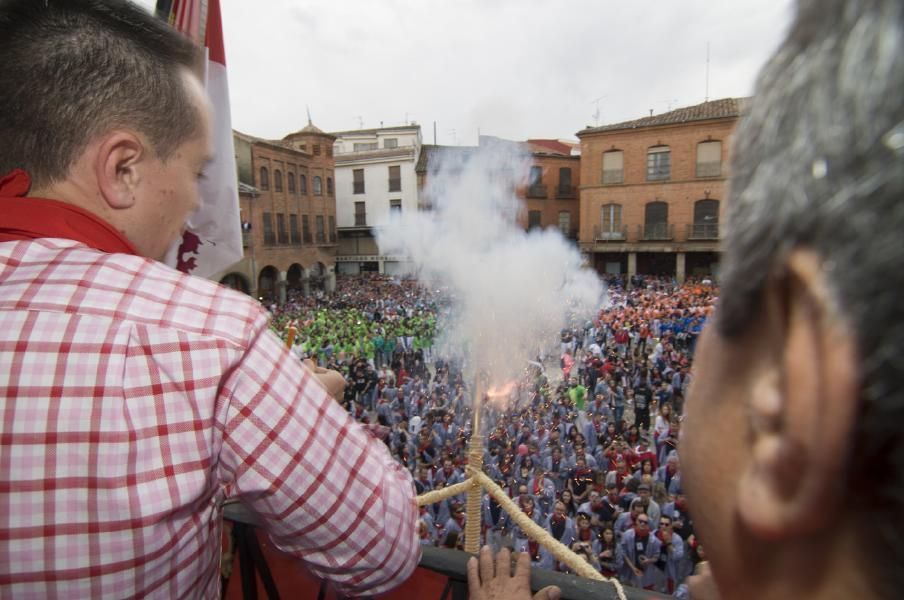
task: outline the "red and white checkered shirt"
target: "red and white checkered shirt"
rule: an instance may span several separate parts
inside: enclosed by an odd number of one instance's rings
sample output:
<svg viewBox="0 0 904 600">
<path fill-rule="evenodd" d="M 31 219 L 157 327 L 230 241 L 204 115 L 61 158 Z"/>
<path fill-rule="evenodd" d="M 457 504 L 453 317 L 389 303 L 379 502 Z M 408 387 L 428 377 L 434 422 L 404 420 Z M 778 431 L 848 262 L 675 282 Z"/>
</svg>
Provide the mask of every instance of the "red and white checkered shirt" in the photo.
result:
<svg viewBox="0 0 904 600">
<path fill-rule="evenodd" d="M 254 300 L 202 279 L 186 276 L 151 260 L 123 254 L 106 254 L 66 239 L 0 242 L 0 596 L 18 598 L 72 597 L 218 598 L 222 503 L 226 486 L 265 521 L 275 544 L 303 559 L 314 573 L 337 582 L 347 593 L 382 592 L 406 580 L 421 555 L 415 526 L 417 515 L 412 477 L 390 457 L 384 444 L 363 431 L 268 329 L 267 315 Z"/>
</svg>

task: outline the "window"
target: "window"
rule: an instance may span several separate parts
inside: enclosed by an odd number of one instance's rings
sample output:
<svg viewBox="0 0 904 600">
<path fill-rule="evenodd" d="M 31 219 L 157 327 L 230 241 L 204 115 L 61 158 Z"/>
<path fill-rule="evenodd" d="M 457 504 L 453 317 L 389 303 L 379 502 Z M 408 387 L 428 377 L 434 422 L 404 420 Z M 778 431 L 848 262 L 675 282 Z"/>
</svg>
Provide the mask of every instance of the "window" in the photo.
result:
<svg viewBox="0 0 904 600">
<path fill-rule="evenodd" d="M 299 230 L 298 219 L 298 215 L 294 214 L 290 214 L 290 220 L 289 224 L 290 228 L 290 243 L 293 245 L 299 245 L 301 242 L 301 238 Z"/>
<path fill-rule="evenodd" d="M 643 232 L 643 239 L 648 240 L 666 240 L 671 239 L 671 234 L 668 222 L 668 204 L 663 201 L 653 201 L 646 204 L 645 209 L 645 222 Z"/>
<path fill-rule="evenodd" d="M 276 245 L 276 237 L 273 229 L 272 214 L 264 212 L 262 216 L 263 218 L 263 229 L 264 245 Z"/>
<path fill-rule="evenodd" d="M 530 170 L 528 182 L 527 197 L 544 199 L 547 197 L 546 186 L 542 185 L 542 178 L 543 168 L 540 166 L 532 166 Z"/>
<path fill-rule="evenodd" d="M 303 196 L 307 194 L 307 179 L 306 175 L 302 174 L 299 177 L 300 188 L 300 192 Z"/>
<path fill-rule="evenodd" d="M 558 226 L 561 233 L 564 237 L 571 237 L 571 213 L 568 211 L 560 211 L 558 217 Z"/>
<path fill-rule="evenodd" d="M 296 181 L 294 173 L 287 173 L 287 179 L 288 189 L 289 193 L 294 194 L 296 193 Z"/>
<path fill-rule="evenodd" d="M 329 157 L 333 157 L 333 151 L 334 153 L 333 146 L 331 145 L 327 145 L 326 148 L 326 156 Z"/>
<path fill-rule="evenodd" d="M 333 180 L 330 176 L 327 179 L 327 194 L 331 197 L 334 193 Z"/>
<path fill-rule="evenodd" d="M 622 207 L 620 204 L 611 203 L 601 206 L 601 225 L 599 234 L 596 239 L 608 240 L 617 239 L 624 239 L 624 233 L 622 227 L 622 221 L 621 217 Z"/>
<path fill-rule="evenodd" d="M 318 157 L 321 153 L 321 145 L 319 144 L 314 144 L 313 147 L 313 155 Z"/>
<path fill-rule="evenodd" d="M 400 166 L 389 166 L 389 192 L 397 192 L 401 191 L 401 183 Z"/>
<path fill-rule="evenodd" d="M 321 214 L 316 217 L 316 243 L 321 244 L 325 243 L 324 222 L 324 218 Z"/>
<path fill-rule="evenodd" d="M 620 184 L 624 182 L 623 159 L 623 151 L 619 150 L 611 150 L 603 154 L 603 163 L 602 182 L 604 185 L 611 184 Z"/>
<path fill-rule="evenodd" d="M 278 169 L 274 171 L 274 186 L 276 192 L 282 192 L 283 190 L 282 172 Z"/>
<path fill-rule="evenodd" d="M 365 202 L 355 202 L 354 224 L 359 227 L 366 226 L 366 209 Z"/>
<path fill-rule="evenodd" d="M 400 199 L 391 199 L 390 202 L 390 217 L 401 215 L 402 209 L 402 204 Z"/>
<path fill-rule="evenodd" d="M 695 202 L 693 219 L 694 220 L 689 237 L 693 239 L 718 239 L 719 235 L 719 200 L 704 199 Z"/>
<path fill-rule="evenodd" d="M 541 227 L 542 212 L 537 210 L 532 210 L 528 212 L 528 230 L 536 229 Z"/>
<path fill-rule="evenodd" d="M 394 149 L 398 147 L 398 138 L 385 138 L 384 141 L 384 149 Z"/>
<path fill-rule="evenodd" d="M 365 193 L 364 169 L 353 169 L 353 194 L 361 194 Z"/>
<path fill-rule="evenodd" d="M 372 151 L 378 149 L 376 141 L 371 143 L 353 143 L 353 152 L 368 151 Z"/>
<path fill-rule="evenodd" d="M 269 173 L 266 167 L 261 167 L 259 171 L 259 185 L 260 189 L 265 190 L 269 190 Z"/>
<path fill-rule="evenodd" d="M 574 198 L 574 191 L 572 183 L 572 170 L 568 167 L 563 167 L 559 169 L 559 183 L 557 193 L 558 198 Z"/>
<path fill-rule="evenodd" d="M 313 181 L 313 194 L 317 196 L 322 195 L 322 180 L 320 176 L 314 176 Z"/>
<path fill-rule="evenodd" d="M 329 235 L 331 243 L 336 243 L 337 239 L 335 217 L 331 215 L 329 218 Z"/>
<path fill-rule="evenodd" d="M 670 178 L 670 150 L 668 146 L 657 146 L 649 149 L 647 155 L 647 181 L 666 180 Z"/>
<path fill-rule="evenodd" d="M 303 239 L 304 243 L 308 244 L 312 243 L 312 239 L 308 215 L 302 215 L 302 225 Z"/>
<path fill-rule="evenodd" d="M 288 238 L 286 229 L 285 214 L 276 214 L 277 226 L 277 243 L 282 244 L 288 243 Z"/>
<path fill-rule="evenodd" d="M 696 171 L 696 177 L 717 177 L 721 175 L 721 141 L 708 141 L 697 144 Z"/>
</svg>

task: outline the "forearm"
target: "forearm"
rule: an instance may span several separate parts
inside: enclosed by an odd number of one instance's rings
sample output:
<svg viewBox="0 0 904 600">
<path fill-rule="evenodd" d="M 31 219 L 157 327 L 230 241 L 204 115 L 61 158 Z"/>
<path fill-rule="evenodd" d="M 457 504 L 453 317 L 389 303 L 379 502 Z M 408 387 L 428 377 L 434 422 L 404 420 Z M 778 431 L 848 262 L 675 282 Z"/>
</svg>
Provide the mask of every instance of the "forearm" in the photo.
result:
<svg viewBox="0 0 904 600">
<path fill-rule="evenodd" d="M 400 584 L 415 567 L 421 551 L 416 536 L 416 509 L 413 484 L 408 472 L 393 460 L 383 444 L 368 434 L 328 397 L 314 377 L 297 363 L 287 364 L 268 339 L 257 341 L 223 390 L 230 398 L 220 465 L 226 479 L 231 479 L 237 494 L 264 522 L 277 546 L 305 561 L 313 572 L 335 582 L 346 593 L 379 593 Z"/>
</svg>

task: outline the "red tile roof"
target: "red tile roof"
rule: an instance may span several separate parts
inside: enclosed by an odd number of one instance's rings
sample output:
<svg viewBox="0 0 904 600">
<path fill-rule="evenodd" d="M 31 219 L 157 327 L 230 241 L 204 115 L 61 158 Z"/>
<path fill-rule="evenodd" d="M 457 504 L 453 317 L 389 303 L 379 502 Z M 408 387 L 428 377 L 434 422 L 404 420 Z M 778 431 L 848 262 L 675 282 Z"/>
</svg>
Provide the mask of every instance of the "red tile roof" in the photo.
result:
<svg viewBox="0 0 904 600">
<path fill-rule="evenodd" d="M 741 115 L 749 98 L 725 98 L 706 102 L 693 106 L 680 108 L 669 112 L 624 122 L 596 127 L 589 127 L 577 133 L 578 137 L 594 133 L 675 124 L 696 121 L 737 117 Z"/>
</svg>

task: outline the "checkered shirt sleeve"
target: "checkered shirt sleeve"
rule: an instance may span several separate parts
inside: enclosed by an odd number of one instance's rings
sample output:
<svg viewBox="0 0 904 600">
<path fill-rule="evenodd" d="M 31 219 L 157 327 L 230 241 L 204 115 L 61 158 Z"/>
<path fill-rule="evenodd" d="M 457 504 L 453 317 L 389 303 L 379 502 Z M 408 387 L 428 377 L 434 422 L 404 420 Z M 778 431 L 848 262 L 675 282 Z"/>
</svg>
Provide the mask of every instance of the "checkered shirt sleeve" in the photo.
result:
<svg viewBox="0 0 904 600">
<path fill-rule="evenodd" d="M 103 598 L 218 598 L 222 503 L 228 486 L 263 519 L 275 542 L 351 594 L 383 592 L 404 580 L 415 567 L 420 551 L 415 533 L 416 509 L 410 475 L 392 461 L 384 446 L 355 424 L 267 328 L 267 317 L 253 300 L 204 280 L 184 276 L 154 262 L 132 256 L 103 254 L 67 240 L 43 240 L 0 243 L 0 597 L 41 598 L 56 596 Z"/>
</svg>

